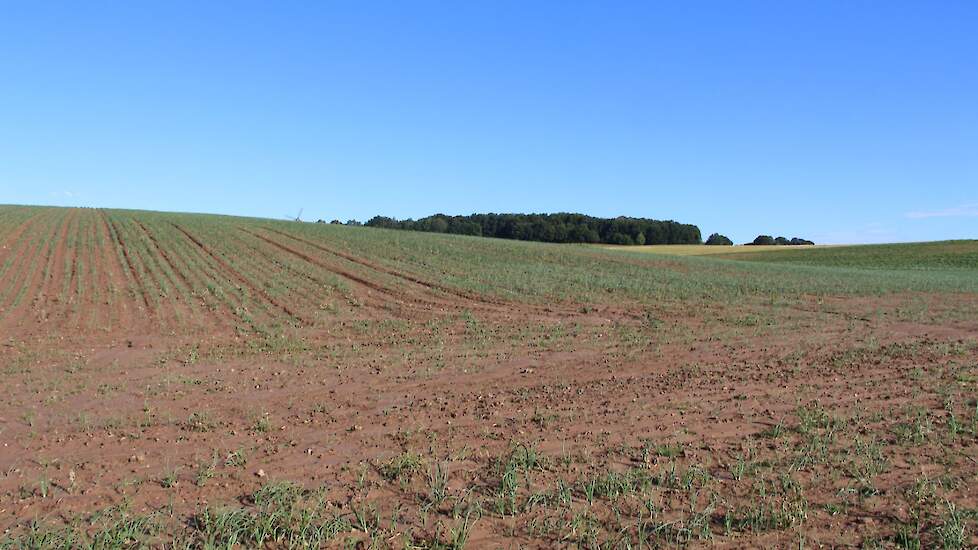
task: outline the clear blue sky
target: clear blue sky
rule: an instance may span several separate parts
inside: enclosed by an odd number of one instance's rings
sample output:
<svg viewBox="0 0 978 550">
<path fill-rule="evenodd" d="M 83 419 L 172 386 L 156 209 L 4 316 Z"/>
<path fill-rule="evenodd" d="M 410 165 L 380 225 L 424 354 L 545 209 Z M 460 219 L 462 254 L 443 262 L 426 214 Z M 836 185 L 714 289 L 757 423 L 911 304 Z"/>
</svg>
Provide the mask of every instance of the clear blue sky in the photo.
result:
<svg viewBox="0 0 978 550">
<path fill-rule="evenodd" d="M 706 235 L 717 230 L 742 243 L 760 233 L 808 237 L 820 242 L 868 242 L 978 237 L 978 2 L 825 1 L 537 2 L 488 0 L 467 2 L 121 2 L 5 2 L 0 17 L 0 203 L 82 205 L 283 217 L 304 208 L 304 218 L 419 217 L 435 213 L 576 211 L 601 216 L 629 215 L 695 222 Z"/>
</svg>

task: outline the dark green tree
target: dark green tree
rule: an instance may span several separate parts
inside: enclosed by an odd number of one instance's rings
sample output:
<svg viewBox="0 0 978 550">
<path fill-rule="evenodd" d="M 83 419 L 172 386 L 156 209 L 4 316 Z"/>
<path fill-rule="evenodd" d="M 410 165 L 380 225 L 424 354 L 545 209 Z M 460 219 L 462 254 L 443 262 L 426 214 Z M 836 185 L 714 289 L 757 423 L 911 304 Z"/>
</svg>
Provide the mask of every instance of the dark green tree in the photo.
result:
<svg viewBox="0 0 978 550">
<path fill-rule="evenodd" d="M 732 240 L 725 236 L 718 233 L 713 233 L 707 238 L 705 245 L 719 245 L 726 246 L 733 245 Z"/>
<path fill-rule="evenodd" d="M 400 228 L 400 224 L 405 222 L 399 222 L 393 218 L 382 216 L 375 216 L 366 222 L 366 225 L 370 227 L 391 228 Z M 410 220 L 406 220 L 408 223 Z"/>
<path fill-rule="evenodd" d="M 491 213 L 466 216 L 452 216 L 438 214 L 417 220 L 398 220 L 378 215 L 366 223 L 367 226 L 422 231 L 561 243 L 665 244 L 699 244 L 701 240 L 700 229 L 694 225 L 682 224 L 671 220 L 665 221 L 642 218 L 621 217 L 610 219 L 593 217 L 571 213 L 543 214 L 499 214 Z"/>
</svg>

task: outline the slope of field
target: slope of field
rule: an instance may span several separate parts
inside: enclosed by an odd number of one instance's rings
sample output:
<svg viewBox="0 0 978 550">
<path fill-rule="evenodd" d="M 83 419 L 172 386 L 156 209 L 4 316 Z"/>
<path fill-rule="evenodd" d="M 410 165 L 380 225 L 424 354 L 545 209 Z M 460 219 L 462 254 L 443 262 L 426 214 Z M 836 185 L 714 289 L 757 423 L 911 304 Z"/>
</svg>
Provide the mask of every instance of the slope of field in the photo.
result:
<svg viewBox="0 0 978 550">
<path fill-rule="evenodd" d="M 978 278 L 969 243 L 763 252 L 777 261 L 757 262 L 221 216 L 113 210 L 0 206 L 0 455 L 0 548 L 269 547 L 455 548 L 520 547 L 638 548 L 684 546 L 755 547 L 838 546 L 963 548 L 978 544 Z M 820 254 L 817 266 L 793 261 L 793 254 Z"/>
<path fill-rule="evenodd" d="M 978 240 L 958 240 L 952 241 L 828 247 L 827 248 L 809 247 L 802 249 L 784 249 L 760 252 L 742 249 L 728 257 L 732 259 L 822 266 L 898 270 L 945 270 L 949 269 L 978 270 Z"/>
<path fill-rule="evenodd" d="M 784 250 L 785 246 L 777 245 L 752 245 L 718 246 L 698 244 L 685 244 L 681 245 L 644 245 L 640 246 L 628 245 L 597 245 L 605 249 L 614 250 L 683 256 L 708 256 L 734 254 L 741 254 L 747 252 L 762 252 L 780 250 Z M 808 248 L 825 247 L 825 245 L 817 245 L 815 246 L 804 246 Z"/>
</svg>

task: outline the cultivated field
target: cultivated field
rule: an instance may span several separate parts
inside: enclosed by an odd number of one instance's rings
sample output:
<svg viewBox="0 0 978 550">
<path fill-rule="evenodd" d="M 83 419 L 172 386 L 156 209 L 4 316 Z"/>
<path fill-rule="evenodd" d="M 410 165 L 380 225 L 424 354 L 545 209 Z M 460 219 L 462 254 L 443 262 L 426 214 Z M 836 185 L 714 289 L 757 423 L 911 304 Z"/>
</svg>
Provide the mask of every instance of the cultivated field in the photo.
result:
<svg viewBox="0 0 978 550">
<path fill-rule="evenodd" d="M 783 250 L 785 246 L 775 245 L 755 245 L 717 246 L 698 244 L 680 244 L 676 245 L 645 245 L 639 246 L 617 245 L 595 245 L 603 248 L 614 250 L 629 251 L 682 256 L 704 256 L 740 254 L 747 252 L 755 253 L 779 250 Z M 825 244 L 815 246 L 802 246 L 806 249 L 824 248 Z"/>
<path fill-rule="evenodd" d="M 802 247 L 797 249 L 781 247 L 761 253 L 743 247 L 733 258 L 756 261 L 873 269 L 930 270 L 955 270 L 974 271 L 978 265 L 978 240 L 959 240 L 953 241 L 895 244 L 824 247 Z"/>
<path fill-rule="evenodd" d="M 939 252 L 906 246 L 772 251 L 746 261 L 218 216 L 108 210 L 0 206 L 0 445 L 0 548 L 241 547 L 513 548 L 518 547 L 647 548 L 680 546 L 966 548 L 978 544 L 978 264 L 974 244 L 935 244 Z"/>
</svg>

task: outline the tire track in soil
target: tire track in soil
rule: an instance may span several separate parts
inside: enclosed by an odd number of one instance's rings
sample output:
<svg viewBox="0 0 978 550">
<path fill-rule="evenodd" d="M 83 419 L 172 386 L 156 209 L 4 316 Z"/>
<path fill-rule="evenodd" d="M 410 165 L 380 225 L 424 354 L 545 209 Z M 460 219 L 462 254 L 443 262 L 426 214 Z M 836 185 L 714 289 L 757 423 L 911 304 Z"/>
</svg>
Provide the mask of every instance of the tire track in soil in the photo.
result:
<svg viewBox="0 0 978 550">
<path fill-rule="evenodd" d="M 36 317 L 43 321 L 47 321 L 53 317 L 60 317 L 66 313 L 64 305 L 61 301 L 58 286 L 65 276 L 65 257 L 68 252 L 68 237 L 74 225 L 77 221 L 78 209 L 70 209 L 67 215 L 63 219 L 54 249 L 44 272 L 44 279 L 37 293 L 32 299 L 32 308 Z"/>
<path fill-rule="evenodd" d="M 248 297 L 241 287 L 229 279 L 206 253 L 183 235 L 175 227 L 171 227 L 174 234 L 170 251 L 172 257 L 186 267 L 186 271 L 195 279 L 215 302 L 209 302 L 202 296 L 203 302 L 208 309 L 223 320 L 222 324 L 232 328 L 236 326 L 236 321 L 251 322 L 242 317 L 242 312 L 250 313 L 250 308 L 247 302 Z M 230 291 L 224 292 L 224 283 L 231 283 L 239 292 Z M 221 292 L 215 292 L 218 287 Z M 222 316 L 223 311 L 226 315 Z"/>
<path fill-rule="evenodd" d="M 160 261 L 152 252 L 149 245 L 135 225 L 136 221 L 134 217 L 129 216 L 123 221 L 119 221 L 116 227 L 121 239 L 124 232 L 128 243 L 132 244 L 130 249 L 133 260 L 138 266 L 147 290 L 147 296 L 151 296 L 157 321 L 165 331 L 171 331 L 175 328 L 184 326 L 186 322 L 184 315 L 192 316 L 192 311 L 187 311 L 185 304 L 178 299 L 172 299 L 168 285 L 169 278 L 165 273 Z M 177 290 L 175 285 L 173 291 Z"/>
<path fill-rule="evenodd" d="M 26 230 L 36 221 L 40 214 L 33 214 L 18 225 L 14 230 L 7 234 L 7 236 L 0 247 L 0 251 L 6 251 L 6 254 L 0 255 L 0 266 L 13 254 L 13 245 L 18 242 Z"/>
<path fill-rule="evenodd" d="M 70 244 L 69 239 L 65 241 L 64 255 L 58 263 L 62 270 L 62 279 L 55 278 L 54 282 L 60 286 L 55 302 L 60 305 L 58 328 L 63 329 L 69 327 L 78 315 L 78 307 L 72 289 L 72 284 L 76 282 L 79 253 L 79 248 L 82 244 L 81 236 L 84 218 L 82 209 L 74 209 L 73 223 L 69 228 L 68 234 L 74 238 L 74 244 Z"/>
<path fill-rule="evenodd" d="M 140 296 L 148 314 L 156 317 L 154 307 L 150 305 L 149 299 L 147 293 L 147 288 L 137 270 L 129 253 L 128 247 L 123 240 L 116 223 L 106 218 L 110 231 L 115 243 L 122 252 L 130 276 L 138 288 L 138 292 Z"/>
<path fill-rule="evenodd" d="M 458 289 L 424 280 L 417 277 L 375 264 L 358 257 L 329 248 L 303 238 L 292 235 L 288 233 L 267 227 L 262 228 L 268 231 L 301 242 L 316 249 L 366 267 L 376 272 L 383 273 L 423 287 L 429 291 L 435 291 L 455 296 L 469 302 L 475 302 L 481 305 L 500 306 L 510 305 L 503 302 L 494 300 Z"/>
<path fill-rule="evenodd" d="M 402 318 L 413 318 L 410 316 L 406 317 L 402 312 L 391 308 L 394 305 L 417 314 L 430 314 L 434 308 L 455 307 L 458 303 L 440 303 L 436 301 L 406 296 L 404 292 L 399 292 L 364 278 L 356 274 L 320 260 L 268 237 L 238 227 L 239 230 L 305 261 L 312 265 L 322 268 L 366 290 L 356 297 L 363 305 L 373 310 L 380 312 L 386 317 L 392 315 Z M 370 291 L 374 291 L 389 298 L 385 299 L 380 297 L 374 298 Z"/>
<path fill-rule="evenodd" d="M 67 260 L 69 265 L 67 279 L 61 283 L 61 291 L 58 296 L 63 296 L 63 299 L 59 299 L 63 305 L 64 310 L 61 328 L 66 328 L 74 323 L 77 329 L 77 320 L 79 308 L 73 292 L 73 284 L 78 284 L 78 274 L 79 252 L 80 247 L 83 246 L 82 234 L 83 222 L 83 214 L 79 211 L 75 224 L 73 232 L 75 240 L 73 246 L 69 246 L 67 250 L 69 257 Z"/>
<path fill-rule="evenodd" d="M 79 234 L 73 259 L 72 270 L 73 284 L 69 283 L 67 287 L 70 298 L 70 303 L 74 305 L 69 322 L 69 326 L 76 330 L 81 331 L 84 327 L 83 313 L 90 310 L 84 307 L 84 296 L 83 292 L 86 286 L 91 286 L 92 282 L 90 278 L 91 261 L 94 256 L 91 252 L 91 244 L 94 239 L 95 222 L 90 210 L 85 210 L 81 216 L 85 223 L 79 225 Z M 86 258 L 88 262 L 83 262 L 82 258 Z"/>
<path fill-rule="evenodd" d="M 36 236 L 32 234 L 24 235 L 25 231 L 39 218 L 39 214 L 21 224 L 19 232 L 16 237 L 8 238 L 4 246 L 9 250 L 3 264 L 9 259 L 10 264 L 5 266 L 0 263 L 0 290 L 7 288 L 7 284 L 10 279 L 16 280 L 15 275 L 19 272 L 21 264 L 28 262 L 33 255 L 26 252 L 30 250 Z M 6 300 L 5 292 L 0 292 L 0 317 L 3 313 L 2 308 Z M 10 290 L 14 290 L 11 286 Z"/>
<path fill-rule="evenodd" d="M 296 311 L 305 311 L 302 306 L 308 306 L 317 296 L 323 283 L 313 286 L 305 283 L 305 273 L 297 273 L 294 268 L 287 267 L 281 263 L 271 250 L 252 240 L 248 241 L 233 229 L 222 233 L 221 249 L 224 257 L 228 258 L 238 267 L 237 271 L 260 287 L 283 306 Z M 307 321 L 307 324 L 315 324 L 315 321 Z"/>
<path fill-rule="evenodd" d="M 350 272 L 325 263 L 310 256 L 298 250 L 264 236 L 239 227 L 240 230 L 261 240 L 275 247 L 298 257 L 309 263 L 327 270 L 343 278 L 375 291 L 392 297 L 399 301 L 403 301 L 403 297 L 394 291 L 374 282 L 370 281 Z"/>
<path fill-rule="evenodd" d="M 186 289 L 189 295 L 193 297 L 194 287 L 183 271 L 179 269 L 164 247 L 160 245 L 155 235 L 140 221 L 132 219 L 150 241 L 158 255 L 163 258 L 164 262 L 169 266 L 171 272 L 178 278 L 180 282 Z M 202 303 L 197 309 L 192 302 L 188 308 L 193 317 L 197 310 L 202 310 L 203 316 L 212 322 L 224 326 L 224 318 L 213 311 L 208 307 L 206 303 Z M 179 285 L 171 277 L 167 276 L 175 287 Z"/>
<path fill-rule="evenodd" d="M 434 305 L 444 305 L 472 310 L 480 310 L 486 313 L 508 315 L 518 310 L 545 318 L 549 318 L 555 315 L 563 317 L 577 317 L 581 315 L 580 307 L 574 303 L 570 305 L 553 302 L 541 304 L 508 300 L 500 298 L 490 298 L 480 294 L 425 280 L 419 277 L 379 265 L 361 258 L 273 228 L 262 226 L 267 231 L 298 241 L 321 251 L 363 266 L 380 273 L 390 275 L 425 288 L 429 296 L 443 298 L 438 292 L 461 298 L 464 302 L 437 303 Z"/>
<path fill-rule="evenodd" d="M 17 286 L 18 290 L 10 296 L 10 302 L 0 315 L 0 317 L 10 320 L 8 324 L 22 326 L 26 320 L 27 316 L 22 314 L 25 309 L 33 306 L 33 300 L 24 299 L 28 296 L 35 296 L 43 284 L 44 280 L 43 270 L 38 266 L 46 264 L 52 251 L 57 234 L 65 220 L 60 223 L 52 223 L 51 234 L 48 238 L 42 238 L 39 234 L 35 234 L 37 244 L 33 249 L 31 253 L 22 255 L 23 259 L 16 273 L 16 279 L 23 282 Z"/>
<path fill-rule="evenodd" d="M 126 301 L 123 293 L 112 294 L 111 288 L 122 290 L 127 288 L 130 277 L 119 257 L 118 250 L 107 216 L 103 210 L 99 208 L 98 212 L 101 223 L 97 224 L 103 230 L 98 232 L 94 245 L 98 250 L 97 259 L 98 271 L 101 281 L 100 286 L 106 293 L 104 304 L 108 307 L 115 303 L 115 320 L 117 324 L 113 325 L 112 307 L 107 308 L 106 328 L 119 327 L 129 327 L 133 326 L 134 316 Z"/>
<path fill-rule="evenodd" d="M 21 303 L 28 305 L 29 313 L 25 313 L 22 317 L 32 317 L 38 323 L 46 322 L 50 318 L 51 314 L 47 307 L 50 302 L 50 289 L 57 277 L 56 273 L 64 270 L 59 268 L 57 258 L 63 256 L 66 241 L 72 215 L 70 214 L 62 216 L 47 244 L 40 264 L 39 281 L 35 284 L 31 276 L 31 285 L 24 294 Z"/>
<path fill-rule="evenodd" d="M 337 290 L 344 298 L 349 299 L 354 297 L 339 289 L 334 282 L 318 278 L 308 273 L 288 264 L 277 258 L 270 255 L 268 249 L 254 242 L 235 235 L 236 240 L 243 246 L 256 254 L 261 256 L 276 269 L 285 271 L 308 282 L 303 288 L 298 290 L 304 292 L 314 293 L 318 296 L 324 287 Z M 342 277 L 339 277 L 335 282 L 342 282 Z"/>
<path fill-rule="evenodd" d="M 266 291 L 253 283 L 235 269 L 226 261 L 220 257 L 190 233 L 180 226 L 174 223 L 170 222 L 170 224 L 183 234 L 201 250 L 213 259 L 225 272 L 238 280 L 257 295 L 270 304 L 279 309 L 280 309 L 290 317 L 299 321 L 306 325 L 312 325 L 313 323 L 299 315 L 290 308 L 269 295 Z"/>
</svg>

